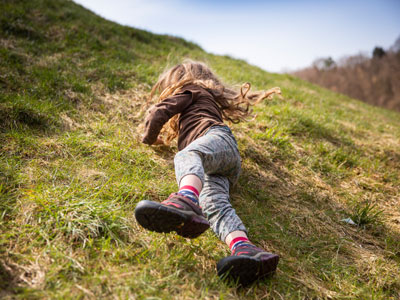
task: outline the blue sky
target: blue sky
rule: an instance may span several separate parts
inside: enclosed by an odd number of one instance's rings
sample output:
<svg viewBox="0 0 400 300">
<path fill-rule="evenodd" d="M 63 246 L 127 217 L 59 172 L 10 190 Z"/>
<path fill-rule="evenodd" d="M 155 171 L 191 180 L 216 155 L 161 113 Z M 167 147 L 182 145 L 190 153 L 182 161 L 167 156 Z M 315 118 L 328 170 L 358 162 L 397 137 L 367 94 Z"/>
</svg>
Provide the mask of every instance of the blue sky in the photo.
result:
<svg viewBox="0 0 400 300">
<path fill-rule="evenodd" d="M 308 0 L 244 1 L 232 0 L 228 1 L 206 0 L 200 1 L 164 0 L 74 0 L 98 14 L 110 20 L 126 25 L 147 30 L 155 33 L 175 35 L 199 44 L 206 51 L 217 54 L 226 54 L 243 59 L 268 71 L 277 72 L 296 69 L 310 65 L 316 58 L 330 56 L 336 60 L 345 55 L 353 55 L 362 52 L 370 54 L 375 46 L 390 47 L 400 35 L 400 0 L 366 0 L 362 1 L 326 0 Z"/>
</svg>

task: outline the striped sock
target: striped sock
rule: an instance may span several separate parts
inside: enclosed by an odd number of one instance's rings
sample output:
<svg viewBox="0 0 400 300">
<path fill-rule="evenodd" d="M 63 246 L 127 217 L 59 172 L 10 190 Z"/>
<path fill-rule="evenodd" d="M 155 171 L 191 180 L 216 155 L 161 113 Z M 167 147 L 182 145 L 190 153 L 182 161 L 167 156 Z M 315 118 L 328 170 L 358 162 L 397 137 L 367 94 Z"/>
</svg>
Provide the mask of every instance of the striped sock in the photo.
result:
<svg viewBox="0 0 400 300">
<path fill-rule="evenodd" d="M 178 194 L 188 198 L 197 205 L 199 205 L 199 194 L 198 190 L 194 187 L 189 185 L 186 185 L 179 188 Z"/>
<path fill-rule="evenodd" d="M 240 246 L 249 246 L 254 247 L 254 245 L 250 242 L 248 238 L 244 237 L 237 237 L 232 240 L 229 246 L 232 253 L 235 249 Z"/>
</svg>

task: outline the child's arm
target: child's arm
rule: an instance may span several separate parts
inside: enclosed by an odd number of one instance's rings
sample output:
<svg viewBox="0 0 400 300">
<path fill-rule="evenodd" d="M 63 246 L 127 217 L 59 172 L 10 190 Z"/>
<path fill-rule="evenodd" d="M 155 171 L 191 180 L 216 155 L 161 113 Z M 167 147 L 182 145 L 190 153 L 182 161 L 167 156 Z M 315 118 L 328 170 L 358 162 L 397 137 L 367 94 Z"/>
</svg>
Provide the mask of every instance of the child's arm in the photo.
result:
<svg viewBox="0 0 400 300">
<path fill-rule="evenodd" d="M 164 124 L 171 118 L 175 115 L 185 110 L 192 102 L 192 93 L 184 93 L 182 94 L 178 94 L 166 99 L 159 103 L 153 106 L 149 111 L 147 116 L 145 120 L 145 128 L 143 137 L 142 142 L 149 145 L 158 144 L 163 144 L 162 140 L 157 138 Z"/>
</svg>

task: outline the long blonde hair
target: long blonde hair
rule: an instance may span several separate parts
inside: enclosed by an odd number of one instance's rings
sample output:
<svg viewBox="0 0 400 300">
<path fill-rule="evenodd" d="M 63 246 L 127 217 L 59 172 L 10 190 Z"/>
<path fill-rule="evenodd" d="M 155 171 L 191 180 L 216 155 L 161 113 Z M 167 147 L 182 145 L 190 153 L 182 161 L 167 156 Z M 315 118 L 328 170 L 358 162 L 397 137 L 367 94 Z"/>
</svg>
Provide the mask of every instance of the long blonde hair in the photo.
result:
<svg viewBox="0 0 400 300">
<path fill-rule="evenodd" d="M 158 100 L 160 102 L 171 96 L 182 92 L 184 87 L 189 84 L 194 84 L 204 88 L 212 94 L 217 104 L 221 111 L 223 119 L 233 123 L 237 123 L 246 119 L 252 113 L 249 109 L 250 105 L 254 105 L 266 98 L 272 95 L 281 93 L 279 88 L 274 88 L 264 91 L 250 92 L 251 84 L 247 82 L 242 85 L 239 91 L 233 90 L 222 83 L 205 63 L 189 60 L 185 60 L 184 62 L 173 67 L 161 74 L 158 80 L 151 90 L 150 100 L 156 92 L 160 93 Z M 169 120 L 169 121 L 164 127 L 162 133 L 165 135 L 167 144 L 178 135 L 178 124 L 179 114 Z"/>
</svg>

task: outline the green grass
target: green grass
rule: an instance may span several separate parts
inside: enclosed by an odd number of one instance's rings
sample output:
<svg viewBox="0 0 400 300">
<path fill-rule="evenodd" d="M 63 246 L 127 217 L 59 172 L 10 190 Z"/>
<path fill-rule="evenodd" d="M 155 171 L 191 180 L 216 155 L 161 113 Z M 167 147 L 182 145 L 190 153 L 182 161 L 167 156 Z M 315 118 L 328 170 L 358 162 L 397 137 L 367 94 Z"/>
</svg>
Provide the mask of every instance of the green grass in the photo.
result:
<svg viewBox="0 0 400 300">
<path fill-rule="evenodd" d="M 398 204 L 400 191 L 400 114 L 374 107 L 315 86 L 288 75 L 268 73 L 241 60 L 208 54 L 196 45 L 175 37 L 158 35 L 108 22 L 70 1 L 5 1 L 0 5 L 0 297 L 7 299 L 73 298 L 204 299 L 400 299 L 400 212 Z M 251 238 L 259 245 L 282 256 L 275 277 L 241 290 L 220 281 L 216 275 L 215 263 L 230 252 L 209 230 L 198 239 L 188 240 L 173 234 L 158 234 L 145 231 L 134 220 L 133 211 L 137 202 L 143 199 L 162 200 L 176 189 L 172 159 L 177 147 L 149 147 L 140 143 L 140 126 L 146 107 L 147 96 L 159 73 L 185 57 L 206 61 L 228 84 L 252 83 L 254 90 L 281 86 L 283 96 L 254 107 L 255 120 L 231 126 L 238 140 L 243 162 L 243 170 L 239 183 L 232 191 L 232 203 L 248 228 Z M 352 226 L 340 220 L 351 216 L 360 226 Z"/>
<path fill-rule="evenodd" d="M 364 226 L 368 225 L 378 223 L 380 219 L 379 220 L 380 216 L 383 212 L 382 210 L 377 209 L 377 205 L 366 202 L 367 203 L 357 203 L 353 210 L 353 211 L 350 217 L 351 217 L 357 225 L 366 227 Z"/>
</svg>

